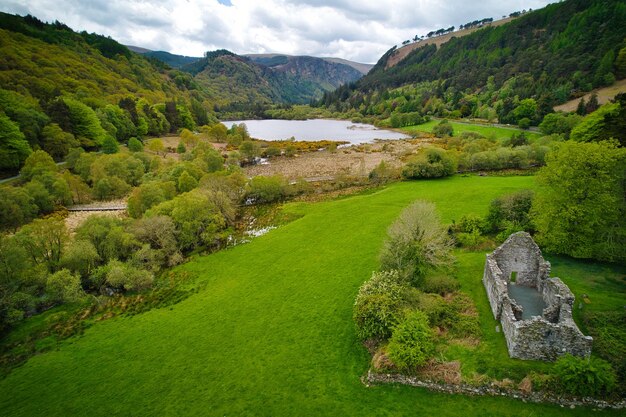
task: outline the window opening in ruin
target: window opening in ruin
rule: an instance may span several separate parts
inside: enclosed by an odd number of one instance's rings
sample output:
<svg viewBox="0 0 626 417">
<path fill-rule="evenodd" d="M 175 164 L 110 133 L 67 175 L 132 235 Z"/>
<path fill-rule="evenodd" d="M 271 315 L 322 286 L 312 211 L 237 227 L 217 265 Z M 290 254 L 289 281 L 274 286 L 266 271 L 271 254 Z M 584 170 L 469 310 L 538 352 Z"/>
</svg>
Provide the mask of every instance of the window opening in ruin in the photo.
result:
<svg viewBox="0 0 626 417">
<path fill-rule="evenodd" d="M 510 281 L 511 283 L 515 283 L 516 281 L 517 275 L 517 271 L 513 271 L 511 272 Z"/>
</svg>

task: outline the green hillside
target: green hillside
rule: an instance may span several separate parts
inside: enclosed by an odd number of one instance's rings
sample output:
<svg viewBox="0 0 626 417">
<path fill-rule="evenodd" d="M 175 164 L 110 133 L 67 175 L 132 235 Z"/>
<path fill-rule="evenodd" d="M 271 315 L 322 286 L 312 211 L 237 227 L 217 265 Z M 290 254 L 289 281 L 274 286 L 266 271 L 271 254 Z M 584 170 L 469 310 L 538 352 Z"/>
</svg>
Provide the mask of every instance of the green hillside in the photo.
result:
<svg viewBox="0 0 626 417">
<path fill-rule="evenodd" d="M 0 382 L 0 408 L 8 415 L 110 415 L 136 413 L 144 415 L 410 415 L 521 415 L 587 415 L 588 409 L 566 410 L 557 406 L 528 404 L 504 398 L 448 396 L 413 388 L 393 386 L 367 387 L 359 380 L 368 368 L 368 352 L 358 343 L 351 318 L 353 300 L 359 286 L 377 266 L 377 255 L 388 225 L 405 205 L 418 198 L 434 201 L 446 223 L 466 213 L 485 213 L 490 200 L 500 194 L 533 186 L 533 177 L 456 177 L 447 180 L 401 183 L 374 193 L 318 204 L 291 203 L 284 210 L 303 217 L 245 245 L 193 260 L 181 268 L 197 273 L 205 286 L 199 293 L 176 305 L 128 318 L 119 318 L 97 323 L 82 336 L 68 341 L 58 350 L 35 356 Z M 475 285 L 480 285 L 483 256 L 474 257 L 471 269 L 478 271 Z M 496 348 L 506 352 L 501 339 Z"/>
<path fill-rule="evenodd" d="M 526 118 L 530 124 L 538 124 L 543 116 L 552 111 L 552 107 L 600 86 L 609 85 L 626 76 L 618 59 L 621 50 L 626 47 L 626 2 L 622 0 L 567 0 L 526 14 L 506 24 L 496 27 L 487 27 L 465 36 L 453 39 L 437 48 L 434 44 L 417 48 L 395 66 L 387 69 L 387 62 L 395 53 L 395 49 L 388 51 L 368 74 L 356 83 L 325 95 L 322 104 L 342 110 L 356 110 L 365 115 L 389 116 L 391 112 L 418 112 L 445 117 L 475 117 L 516 124 Z"/>
</svg>

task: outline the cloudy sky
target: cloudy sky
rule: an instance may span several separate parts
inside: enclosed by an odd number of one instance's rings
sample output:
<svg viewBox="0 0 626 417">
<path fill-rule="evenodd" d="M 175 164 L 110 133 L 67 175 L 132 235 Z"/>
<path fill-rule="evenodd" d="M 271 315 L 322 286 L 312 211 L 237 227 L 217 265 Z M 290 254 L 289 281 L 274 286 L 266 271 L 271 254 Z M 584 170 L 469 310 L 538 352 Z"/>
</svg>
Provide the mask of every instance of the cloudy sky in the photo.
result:
<svg viewBox="0 0 626 417">
<path fill-rule="evenodd" d="M 202 0 L 0 0 L 0 10 L 8 13 L 33 15 L 44 21 L 58 20 L 78 31 L 84 30 L 110 36 L 122 43 L 189 56 L 202 56 L 206 51 L 224 48 L 239 54 L 276 52 L 288 54 L 338 57 L 368 63 L 375 63 L 382 54 L 392 46 L 405 40 L 443 27 L 458 26 L 472 20 L 488 17 L 498 18 L 518 10 L 540 8 L 555 0 L 484 0 L 478 1 L 454 0 Z"/>
</svg>

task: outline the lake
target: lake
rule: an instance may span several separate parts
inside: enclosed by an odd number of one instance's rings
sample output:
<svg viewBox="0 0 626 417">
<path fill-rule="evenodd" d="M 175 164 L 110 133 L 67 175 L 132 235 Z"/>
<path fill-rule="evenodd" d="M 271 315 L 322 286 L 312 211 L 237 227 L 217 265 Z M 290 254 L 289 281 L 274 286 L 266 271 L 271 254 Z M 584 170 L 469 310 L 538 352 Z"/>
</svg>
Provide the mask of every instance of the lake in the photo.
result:
<svg viewBox="0 0 626 417">
<path fill-rule="evenodd" d="M 309 120 L 253 120 L 227 121 L 223 123 L 229 128 L 235 123 L 245 123 L 252 138 L 271 141 L 288 139 L 293 136 L 298 141 L 311 141 L 328 140 L 345 141 L 355 144 L 372 142 L 376 139 L 390 140 L 411 138 L 408 136 L 394 131 L 376 128 L 375 126 L 361 123 L 354 123 L 350 121 L 319 119 Z"/>
</svg>

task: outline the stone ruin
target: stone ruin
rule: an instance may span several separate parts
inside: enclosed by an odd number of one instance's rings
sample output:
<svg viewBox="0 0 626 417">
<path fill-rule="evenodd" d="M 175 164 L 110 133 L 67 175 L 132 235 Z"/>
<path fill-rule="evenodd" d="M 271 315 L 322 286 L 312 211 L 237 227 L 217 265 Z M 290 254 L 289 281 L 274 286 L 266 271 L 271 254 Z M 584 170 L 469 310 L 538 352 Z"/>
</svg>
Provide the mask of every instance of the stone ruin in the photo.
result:
<svg viewBox="0 0 626 417">
<path fill-rule="evenodd" d="M 544 260 L 541 251 L 528 233 L 519 232 L 512 235 L 492 253 L 487 255 L 483 279 L 494 317 L 500 321 L 506 340 L 510 357 L 514 358 L 552 361 L 567 353 L 584 358 L 590 356 L 593 338 L 583 335 L 573 320 L 572 311 L 574 296 L 567 286 L 558 278 L 550 278 L 550 263 Z"/>
</svg>

